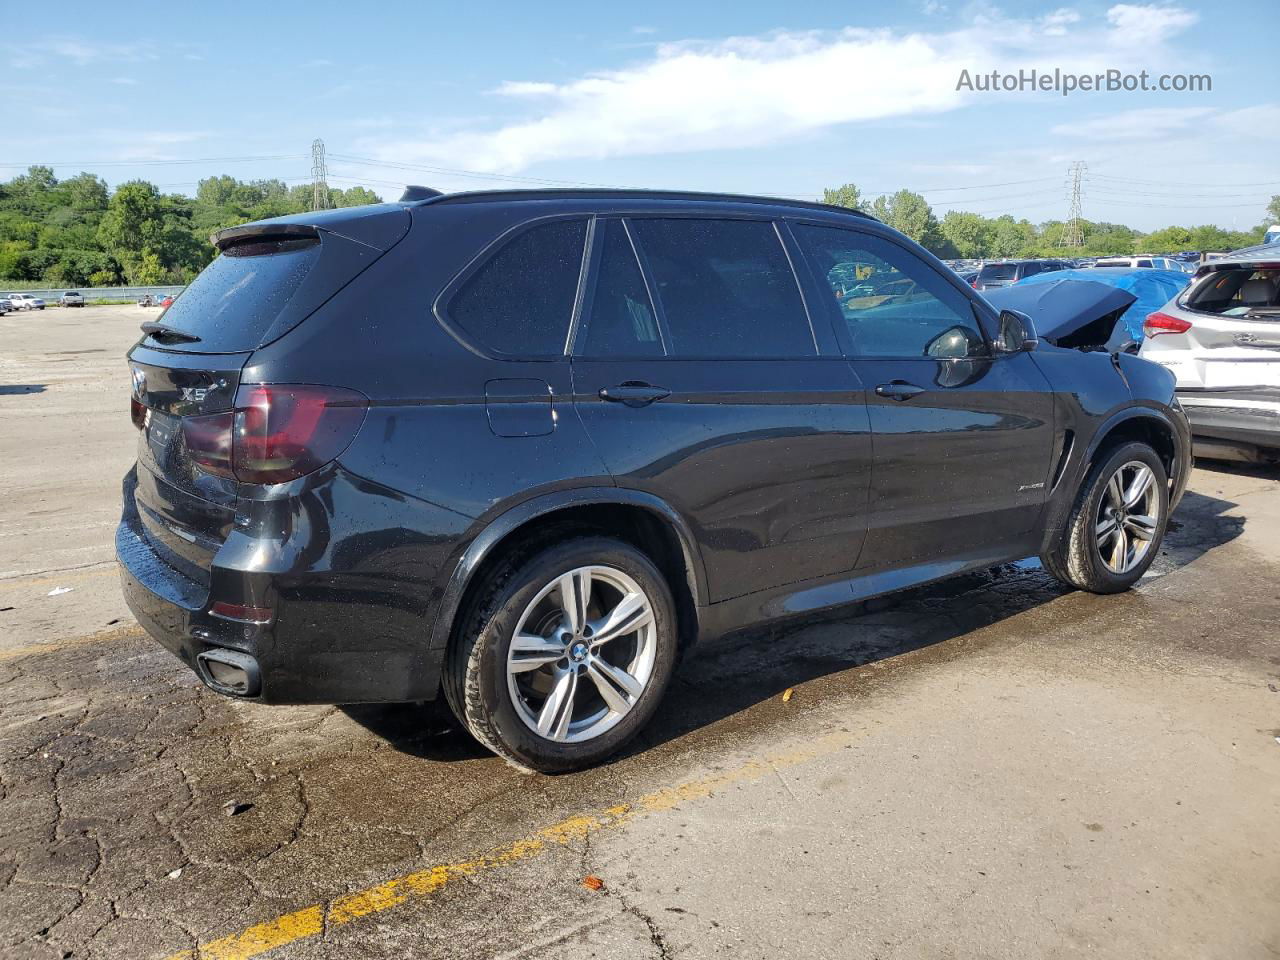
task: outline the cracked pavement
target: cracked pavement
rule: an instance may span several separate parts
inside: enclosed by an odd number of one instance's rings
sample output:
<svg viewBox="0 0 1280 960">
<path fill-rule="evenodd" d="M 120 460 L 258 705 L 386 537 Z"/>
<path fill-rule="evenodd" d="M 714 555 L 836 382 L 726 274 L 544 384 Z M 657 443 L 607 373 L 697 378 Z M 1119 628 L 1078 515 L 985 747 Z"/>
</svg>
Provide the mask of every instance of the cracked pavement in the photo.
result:
<svg viewBox="0 0 1280 960">
<path fill-rule="evenodd" d="M 277 932 L 267 957 L 900 957 L 1272 957 L 1280 952 L 1280 555 L 1280 476 L 1202 463 L 1154 570 L 1131 594 L 1104 598 L 1066 591 L 1033 565 L 1014 565 L 879 601 L 838 616 L 776 626 L 714 644 L 685 664 L 653 726 L 627 754 L 598 770 L 558 778 L 523 775 L 475 746 L 434 706 L 265 707 L 229 701 L 202 689 L 188 669 L 145 637 L 123 611 L 110 560 L 111 525 L 132 447 L 123 353 L 143 312 L 125 306 L 0 320 L 0 622 L 0 957 L 160 958 L 206 946 L 205 956 L 254 956 L 240 932 L 263 925 Z"/>
</svg>

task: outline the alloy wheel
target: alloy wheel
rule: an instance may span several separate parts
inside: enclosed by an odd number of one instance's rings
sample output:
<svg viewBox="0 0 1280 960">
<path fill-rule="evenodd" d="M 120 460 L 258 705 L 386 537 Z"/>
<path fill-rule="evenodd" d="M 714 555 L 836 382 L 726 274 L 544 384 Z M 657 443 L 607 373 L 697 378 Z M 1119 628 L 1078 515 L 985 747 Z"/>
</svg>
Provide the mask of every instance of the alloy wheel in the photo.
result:
<svg viewBox="0 0 1280 960">
<path fill-rule="evenodd" d="M 633 577 L 613 567 L 596 565 L 574 568 L 544 586 L 526 607 L 517 623 L 507 656 L 507 684 L 512 703 L 524 723 L 539 736 L 558 742 L 580 742 L 599 737 L 619 723 L 639 700 L 653 674 L 657 649 L 656 624 L 651 600 Z"/>
<path fill-rule="evenodd" d="M 1123 575 L 1135 569 L 1147 555 L 1159 529 L 1160 500 L 1154 471 L 1142 461 L 1129 461 L 1118 468 L 1109 479 L 1095 517 L 1096 542 L 1098 554 L 1107 570 L 1114 574 Z"/>
</svg>

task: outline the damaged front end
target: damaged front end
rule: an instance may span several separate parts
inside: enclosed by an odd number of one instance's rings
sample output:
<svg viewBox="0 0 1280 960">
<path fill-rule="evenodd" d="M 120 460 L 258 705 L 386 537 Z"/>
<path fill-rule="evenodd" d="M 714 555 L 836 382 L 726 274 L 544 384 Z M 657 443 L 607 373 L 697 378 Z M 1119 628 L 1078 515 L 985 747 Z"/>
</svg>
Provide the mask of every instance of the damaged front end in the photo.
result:
<svg viewBox="0 0 1280 960">
<path fill-rule="evenodd" d="M 1061 348 L 1089 351 L 1134 352 L 1138 348 L 1120 321 L 1125 312 L 1138 298 L 1131 292 L 1100 282 L 1072 279 L 1063 279 L 1050 282 L 1006 287 L 985 292 L 985 298 L 998 310 L 1013 310 L 1031 317 L 1040 340 Z"/>
</svg>

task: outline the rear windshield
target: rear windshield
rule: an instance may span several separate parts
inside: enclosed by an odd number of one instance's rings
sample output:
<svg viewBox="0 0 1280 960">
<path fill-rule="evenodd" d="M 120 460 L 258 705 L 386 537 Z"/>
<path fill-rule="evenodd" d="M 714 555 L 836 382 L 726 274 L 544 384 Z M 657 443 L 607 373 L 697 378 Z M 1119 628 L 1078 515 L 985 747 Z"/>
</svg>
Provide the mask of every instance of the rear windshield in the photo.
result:
<svg viewBox="0 0 1280 960">
<path fill-rule="evenodd" d="M 981 280 L 1006 280 L 1014 277 L 1017 269 L 1017 264 L 1010 263 L 984 265 L 979 274 Z"/>
<path fill-rule="evenodd" d="M 201 338 L 185 348 L 210 353 L 250 351 L 261 345 L 264 335 L 306 277 L 318 258 L 321 247 L 318 240 L 307 238 L 242 243 L 228 249 L 215 259 L 173 302 L 163 314 L 163 325 Z"/>
<path fill-rule="evenodd" d="M 1280 308 L 1280 268 L 1258 269 L 1243 267 L 1214 272 L 1199 284 L 1194 286 L 1187 295 L 1185 306 L 1200 312 L 1231 316 L 1262 315 L 1272 319 Z"/>
</svg>

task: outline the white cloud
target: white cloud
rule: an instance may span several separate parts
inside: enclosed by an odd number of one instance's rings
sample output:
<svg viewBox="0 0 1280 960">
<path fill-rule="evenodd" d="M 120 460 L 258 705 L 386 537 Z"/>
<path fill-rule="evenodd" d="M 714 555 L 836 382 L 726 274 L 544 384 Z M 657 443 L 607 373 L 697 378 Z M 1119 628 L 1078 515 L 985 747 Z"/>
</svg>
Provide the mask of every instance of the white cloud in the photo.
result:
<svg viewBox="0 0 1280 960">
<path fill-rule="evenodd" d="M 558 89 L 555 84 L 546 82 L 512 81 L 505 81 L 493 92 L 501 95 L 512 96 L 546 96 L 555 94 Z"/>
<path fill-rule="evenodd" d="M 1165 55 L 1164 41 L 1196 21 L 1195 14 L 1177 7 L 1123 4 L 1112 7 L 1104 20 L 1083 21 L 1073 10 L 1061 9 L 1040 20 L 1010 18 L 991 8 L 971 8 L 966 26 L 935 33 L 849 28 L 832 32 L 785 32 L 712 41 L 659 44 L 652 58 L 618 70 L 593 73 L 562 83 L 511 80 L 496 90 L 526 115 L 499 125 L 459 131 L 430 130 L 411 140 L 371 142 L 364 147 L 379 157 L 508 174 L 540 162 L 575 157 L 596 158 L 756 146 L 807 135 L 826 127 L 949 111 L 992 95 L 955 90 L 961 70 L 1013 72 L 1027 67 L 1085 74 L 1111 69 L 1141 69 Z"/>
<path fill-rule="evenodd" d="M 1118 4 L 1107 10 L 1107 20 L 1121 33 L 1140 39 L 1144 37 L 1151 43 L 1159 43 L 1168 37 L 1193 25 L 1199 19 L 1196 13 L 1176 6 L 1152 5 Z"/>
<path fill-rule="evenodd" d="M 1201 123 L 1208 117 L 1220 111 L 1208 107 L 1188 108 L 1146 108 L 1123 111 L 1082 121 L 1055 125 L 1049 130 L 1053 135 L 1077 138 L 1096 142 L 1151 141 L 1185 130 L 1192 125 Z"/>
<path fill-rule="evenodd" d="M 1142 108 L 1094 117 L 1084 121 L 1054 125 L 1050 130 L 1052 135 L 1101 143 L 1106 142 L 1120 143 L 1129 142 L 1155 143 L 1180 136 L 1186 139 L 1217 141 L 1219 137 L 1228 136 L 1255 142 L 1280 138 L 1280 104 L 1271 103 L 1230 110 L 1208 107 L 1168 108 Z"/>
<path fill-rule="evenodd" d="M 149 144 L 176 144 L 193 142 L 207 139 L 212 135 L 206 131 L 153 131 L 135 135 L 131 135 L 133 139 L 137 139 Z"/>
<path fill-rule="evenodd" d="M 1042 21 L 1042 28 L 1047 36 L 1064 36 L 1069 26 L 1079 22 L 1081 18 L 1079 13 L 1068 8 L 1060 8 L 1045 16 Z"/>
<path fill-rule="evenodd" d="M 100 62 L 132 62 L 151 61 L 159 59 L 159 52 L 147 43 L 109 43 L 68 36 L 45 39 L 29 40 L 13 46 L 9 53 L 11 65 L 24 68 L 39 66 L 51 62 L 72 64 L 82 66 Z"/>
<path fill-rule="evenodd" d="M 1280 104 L 1266 104 L 1223 112 L 1213 119 L 1214 126 L 1225 133 L 1238 136 L 1252 142 L 1263 140 L 1273 141 L 1280 138 Z"/>
</svg>

